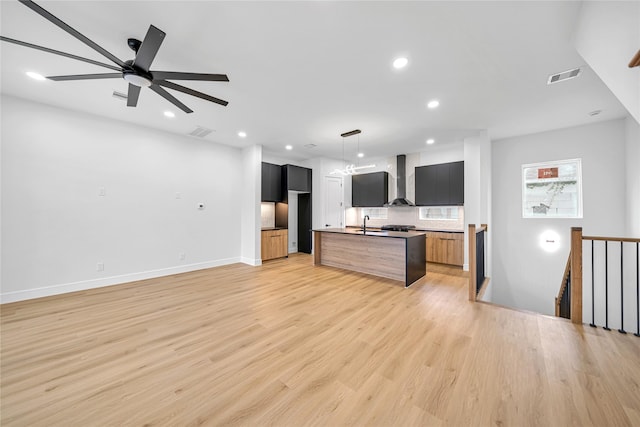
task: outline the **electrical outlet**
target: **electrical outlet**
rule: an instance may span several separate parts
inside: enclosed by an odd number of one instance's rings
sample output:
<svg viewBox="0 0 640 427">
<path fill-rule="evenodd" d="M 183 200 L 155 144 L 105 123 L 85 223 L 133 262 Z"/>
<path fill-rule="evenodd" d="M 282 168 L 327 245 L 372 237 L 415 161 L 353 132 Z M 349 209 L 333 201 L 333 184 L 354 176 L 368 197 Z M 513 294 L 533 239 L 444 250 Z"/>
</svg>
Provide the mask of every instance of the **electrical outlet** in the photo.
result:
<svg viewBox="0 0 640 427">
<path fill-rule="evenodd" d="M 175 195 L 175 199 L 181 199 L 181 194 L 180 192 L 176 192 Z"/>
<path fill-rule="evenodd" d="M 199 203 L 198 205 L 198 209 L 200 210 L 204 210 L 205 206 L 205 204 L 203 203 Z"/>
<path fill-rule="evenodd" d="M 102 262 L 98 262 L 96 266 L 96 271 L 104 271 L 104 263 Z"/>
<path fill-rule="evenodd" d="M 292 242 L 292 246 L 295 247 L 296 246 L 296 242 Z"/>
<path fill-rule="evenodd" d="M 179 255 L 179 259 L 181 260 L 185 260 L 186 256 L 184 252 L 180 252 Z"/>
</svg>

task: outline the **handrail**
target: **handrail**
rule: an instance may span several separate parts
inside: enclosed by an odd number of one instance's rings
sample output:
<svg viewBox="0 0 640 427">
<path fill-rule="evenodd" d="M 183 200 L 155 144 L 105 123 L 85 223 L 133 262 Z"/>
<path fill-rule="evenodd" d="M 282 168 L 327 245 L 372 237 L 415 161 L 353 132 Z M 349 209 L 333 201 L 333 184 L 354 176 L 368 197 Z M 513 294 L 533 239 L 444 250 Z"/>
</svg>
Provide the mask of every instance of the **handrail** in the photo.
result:
<svg viewBox="0 0 640 427">
<path fill-rule="evenodd" d="M 570 317 L 572 322 L 578 324 L 582 324 L 582 304 L 583 300 L 582 295 L 582 259 L 583 255 L 582 240 L 582 227 L 571 227 L 571 248 L 570 252 L 572 281 L 571 285 L 570 304 Z"/>
<path fill-rule="evenodd" d="M 477 234 L 484 231 L 488 231 L 488 225 L 486 224 L 481 224 L 481 226 L 475 229 L 475 233 Z"/>
<path fill-rule="evenodd" d="M 488 224 L 482 224 L 477 229 L 475 224 L 469 224 L 468 237 L 468 248 L 469 270 L 469 285 L 468 300 L 474 302 L 481 297 L 486 289 L 489 279 L 484 274 L 484 265 L 482 265 L 480 271 L 477 264 L 477 235 L 488 230 Z M 484 276 L 482 283 L 479 284 L 477 276 L 479 271 Z M 484 259 L 484 249 L 483 247 L 482 259 Z M 486 240 L 484 240 L 485 246 L 486 244 Z"/>
<path fill-rule="evenodd" d="M 619 256 L 619 279 L 613 284 L 619 286 L 619 301 L 620 325 L 619 332 L 625 334 L 624 325 L 625 318 L 624 314 L 625 306 L 631 308 L 632 304 L 625 303 L 625 281 L 626 277 L 625 262 L 625 247 L 630 247 L 624 243 L 635 243 L 635 287 L 636 331 L 635 335 L 640 337 L 640 238 L 631 238 L 592 236 L 583 236 L 581 227 L 572 227 L 571 231 L 570 274 L 570 318 L 573 323 L 582 324 L 583 312 L 583 241 L 591 241 L 590 258 L 590 276 L 587 281 L 591 283 L 591 321 L 590 326 L 595 327 L 595 287 L 596 277 L 594 265 L 595 241 L 603 241 L 604 257 L 604 329 L 609 331 L 609 268 L 612 263 L 608 254 L 610 243 L 620 247 Z"/>
<path fill-rule="evenodd" d="M 564 273 L 562 276 L 562 283 L 560 283 L 560 289 L 556 298 L 556 316 L 560 316 L 560 303 L 562 300 L 562 296 L 567 288 L 567 280 L 569 277 L 569 273 L 571 270 L 571 252 L 569 252 L 569 256 L 567 259 L 567 264 L 564 268 Z"/>
<path fill-rule="evenodd" d="M 569 253 L 562 280 L 558 295 L 555 301 L 555 315 L 560 318 L 561 314 L 561 308 L 560 310 L 563 294 L 565 293 L 567 285 L 567 280 L 569 276 L 570 272 L 571 264 L 571 253 Z"/>
<path fill-rule="evenodd" d="M 636 243 L 640 242 L 640 238 L 628 238 L 608 237 L 586 236 L 582 236 L 582 240 L 590 240 L 603 241 L 624 242 Z"/>
</svg>

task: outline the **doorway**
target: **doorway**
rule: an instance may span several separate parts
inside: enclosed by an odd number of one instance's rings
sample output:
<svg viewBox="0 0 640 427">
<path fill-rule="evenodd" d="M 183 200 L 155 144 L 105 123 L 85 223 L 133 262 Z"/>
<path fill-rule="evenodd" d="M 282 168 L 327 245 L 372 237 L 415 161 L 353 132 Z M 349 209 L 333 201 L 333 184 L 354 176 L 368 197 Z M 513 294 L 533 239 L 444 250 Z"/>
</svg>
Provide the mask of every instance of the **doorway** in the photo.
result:
<svg viewBox="0 0 640 427">
<path fill-rule="evenodd" d="M 344 219 L 343 194 L 343 181 L 342 177 L 336 177 L 326 176 L 324 179 L 324 221 L 324 228 L 344 228 Z"/>
</svg>

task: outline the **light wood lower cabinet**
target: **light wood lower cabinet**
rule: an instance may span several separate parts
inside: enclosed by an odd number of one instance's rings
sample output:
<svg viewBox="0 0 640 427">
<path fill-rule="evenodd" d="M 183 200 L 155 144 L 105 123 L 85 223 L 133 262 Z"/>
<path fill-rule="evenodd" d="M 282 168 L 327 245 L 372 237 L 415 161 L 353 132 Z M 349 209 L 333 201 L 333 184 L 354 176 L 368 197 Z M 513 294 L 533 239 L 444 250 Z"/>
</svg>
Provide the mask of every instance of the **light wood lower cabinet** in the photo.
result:
<svg viewBox="0 0 640 427">
<path fill-rule="evenodd" d="M 261 257 L 263 261 L 288 256 L 288 230 L 284 229 L 285 230 L 263 230 L 261 236 Z"/>
<path fill-rule="evenodd" d="M 464 233 L 429 232 L 427 232 L 426 247 L 426 261 L 438 263 L 462 266 L 464 262 Z"/>
</svg>

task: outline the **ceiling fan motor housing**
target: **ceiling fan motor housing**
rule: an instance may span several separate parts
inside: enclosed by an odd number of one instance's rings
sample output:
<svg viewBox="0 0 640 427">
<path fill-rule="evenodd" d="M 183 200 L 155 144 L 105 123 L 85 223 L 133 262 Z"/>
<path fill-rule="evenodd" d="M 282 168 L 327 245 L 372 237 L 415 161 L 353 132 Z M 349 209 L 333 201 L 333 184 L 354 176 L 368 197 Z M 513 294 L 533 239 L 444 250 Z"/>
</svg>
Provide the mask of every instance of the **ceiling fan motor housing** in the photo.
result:
<svg viewBox="0 0 640 427">
<path fill-rule="evenodd" d="M 130 83 L 137 86 L 142 87 L 147 87 L 151 86 L 153 78 L 150 72 L 146 72 L 134 66 L 132 60 L 129 60 L 124 63 L 128 66 L 123 68 L 122 75 L 125 80 Z"/>
</svg>

